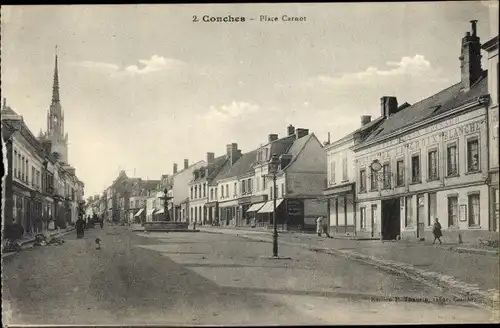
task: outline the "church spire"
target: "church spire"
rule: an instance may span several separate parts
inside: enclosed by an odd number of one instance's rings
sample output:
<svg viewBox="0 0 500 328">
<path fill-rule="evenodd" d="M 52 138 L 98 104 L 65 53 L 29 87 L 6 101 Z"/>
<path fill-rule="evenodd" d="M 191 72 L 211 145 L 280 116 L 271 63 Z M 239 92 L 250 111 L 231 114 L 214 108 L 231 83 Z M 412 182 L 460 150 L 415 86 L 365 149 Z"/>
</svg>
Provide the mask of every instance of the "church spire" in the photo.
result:
<svg viewBox="0 0 500 328">
<path fill-rule="evenodd" d="M 59 94 L 59 87 L 58 68 L 58 59 L 57 50 L 58 46 L 56 44 L 55 49 L 55 67 L 53 81 L 53 87 L 52 104 L 57 103 L 60 101 Z"/>
</svg>

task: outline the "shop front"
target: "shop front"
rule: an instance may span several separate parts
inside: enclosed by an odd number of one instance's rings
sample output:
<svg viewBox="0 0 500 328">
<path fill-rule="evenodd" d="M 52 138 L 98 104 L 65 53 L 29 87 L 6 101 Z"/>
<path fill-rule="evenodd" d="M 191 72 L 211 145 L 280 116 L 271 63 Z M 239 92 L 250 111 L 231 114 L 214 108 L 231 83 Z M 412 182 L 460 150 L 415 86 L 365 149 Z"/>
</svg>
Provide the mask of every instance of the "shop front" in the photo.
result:
<svg viewBox="0 0 500 328">
<path fill-rule="evenodd" d="M 219 202 L 219 208 L 221 224 L 226 225 L 233 225 L 233 227 L 236 223 L 236 218 L 240 215 L 239 211 L 238 200 L 230 200 L 232 201 L 223 202 Z"/>
<path fill-rule="evenodd" d="M 252 206 L 251 201 L 252 201 L 252 197 L 250 196 L 246 196 L 248 197 L 243 197 L 239 199 L 238 198 L 239 212 L 240 216 L 237 216 L 237 220 L 236 225 L 239 226 L 247 226 L 251 225 L 251 213 L 248 212 L 249 208 Z"/>
<path fill-rule="evenodd" d="M 214 224 L 216 220 L 216 214 L 217 202 L 213 201 L 214 202 L 207 202 L 205 206 L 206 206 L 207 214 L 206 215 L 207 222 L 205 222 L 209 225 L 214 225 Z"/>
<path fill-rule="evenodd" d="M 324 190 L 323 195 L 327 202 L 327 210 L 328 216 L 327 220 L 329 225 L 331 234 L 345 235 L 346 234 L 355 234 L 356 229 L 355 224 L 356 203 L 355 202 L 355 183 L 350 183 L 335 187 L 328 188 Z"/>
<path fill-rule="evenodd" d="M 260 227 L 264 226 L 263 216 L 259 215 L 258 216 L 258 211 L 266 204 L 268 197 L 267 195 L 262 195 L 258 196 L 251 196 L 250 203 L 250 205 L 246 211 L 245 211 L 248 218 L 250 222 L 250 226 L 253 227 L 259 226 Z"/>
</svg>

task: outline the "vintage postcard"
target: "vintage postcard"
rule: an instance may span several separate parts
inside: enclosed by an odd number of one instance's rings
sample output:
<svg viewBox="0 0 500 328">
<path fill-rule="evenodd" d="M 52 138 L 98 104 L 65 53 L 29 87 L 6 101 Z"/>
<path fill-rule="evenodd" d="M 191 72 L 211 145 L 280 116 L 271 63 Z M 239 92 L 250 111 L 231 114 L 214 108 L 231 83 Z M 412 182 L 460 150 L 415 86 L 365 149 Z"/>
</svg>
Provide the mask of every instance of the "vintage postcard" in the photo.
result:
<svg viewBox="0 0 500 328">
<path fill-rule="evenodd" d="M 499 323 L 499 176 L 498 1 L 427 2 L 261 3 L 74 5 L 22 5 L 1 7 L 1 125 L 4 174 L 2 181 L 2 319 L 4 326 L 223 326 Z"/>
</svg>

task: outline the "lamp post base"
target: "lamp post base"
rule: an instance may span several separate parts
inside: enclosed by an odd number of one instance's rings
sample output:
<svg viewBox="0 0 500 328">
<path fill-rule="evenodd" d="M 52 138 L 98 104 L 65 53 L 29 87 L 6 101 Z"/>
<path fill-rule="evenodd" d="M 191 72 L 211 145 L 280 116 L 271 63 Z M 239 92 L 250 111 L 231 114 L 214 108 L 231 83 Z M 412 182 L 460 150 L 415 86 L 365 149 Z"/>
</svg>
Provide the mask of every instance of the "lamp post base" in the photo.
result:
<svg viewBox="0 0 500 328">
<path fill-rule="evenodd" d="M 281 256 L 262 256 L 259 258 L 274 260 L 292 260 L 292 258 L 291 257 Z"/>
</svg>

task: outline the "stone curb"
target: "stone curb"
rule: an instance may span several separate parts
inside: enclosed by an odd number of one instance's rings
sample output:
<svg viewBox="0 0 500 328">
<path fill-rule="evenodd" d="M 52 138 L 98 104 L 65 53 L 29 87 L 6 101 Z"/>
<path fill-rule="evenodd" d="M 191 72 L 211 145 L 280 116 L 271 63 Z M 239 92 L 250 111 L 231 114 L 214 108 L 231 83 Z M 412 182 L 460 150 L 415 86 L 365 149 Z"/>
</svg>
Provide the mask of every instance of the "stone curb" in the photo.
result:
<svg viewBox="0 0 500 328">
<path fill-rule="evenodd" d="M 49 235 L 50 237 L 54 237 L 56 238 L 64 236 L 74 231 L 75 229 L 76 228 L 72 228 L 61 232 L 57 232 Z M 28 249 L 33 247 L 32 245 L 36 239 L 32 238 L 34 239 L 25 240 L 21 242 L 21 247 L 27 247 Z M 17 252 L 10 252 L 6 253 L 2 253 L 2 259 L 11 257 L 19 253 Z"/>
<path fill-rule="evenodd" d="M 466 253 L 477 254 L 494 256 L 498 256 L 499 254 L 499 252 L 498 251 L 482 249 L 470 248 L 455 247 L 457 248 L 454 248 L 455 251 L 461 253 Z"/>
<path fill-rule="evenodd" d="M 500 291 L 495 289 L 485 290 L 480 289 L 477 285 L 468 284 L 458 280 L 454 277 L 434 272 L 426 271 L 415 267 L 409 264 L 377 258 L 372 256 L 350 251 L 344 251 L 332 249 L 318 248 L 311 247 L 300 243 L 292 243 L 285 241 L 279 242 L 291 246 L 298 246 L 313 251 L 339 256 L 367 264 L 372 265 L 389 272 L 401 274 L 432 287 L 436 287 L 441 290 L 445 290 L 453 294 L 459 300 L 485 308 L 491 311 L 495 311 L 496 316 L 500 305 Z M 247 239 L 270 243 L 273 241 L 266 238 L 251 236 L 239 236 Z M 217 233 L 223 234 L 222 231 Z"/>
</svg>

